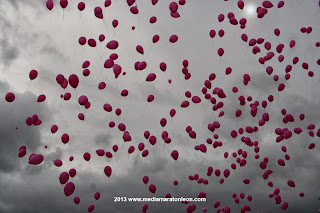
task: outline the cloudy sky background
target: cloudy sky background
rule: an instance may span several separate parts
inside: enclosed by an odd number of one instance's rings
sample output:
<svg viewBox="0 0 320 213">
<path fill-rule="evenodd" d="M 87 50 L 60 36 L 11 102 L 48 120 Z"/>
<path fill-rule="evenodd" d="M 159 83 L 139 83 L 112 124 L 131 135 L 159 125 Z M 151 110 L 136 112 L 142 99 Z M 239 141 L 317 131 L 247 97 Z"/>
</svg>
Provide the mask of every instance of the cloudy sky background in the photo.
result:
<svg viewBox="0 0 320 213">
<path fill-rule="evenodd" d="M 56 0 L 54 9 L 48 12 L 44 1 L 2 0 L 0 5 L 0 94 L 2 98 L 9 91 L 16 93 L 16 101 L 8 104 L 3 98 L 0 103 L 0 188 L 0 212 L 86 212 L 88 204 L 96 204 L 96 212 L 140 212 L 143 203 L 113 203 L 113 196 L 142 197 L 164 197 L 167 192 L 176 197 L 197 197 L 200 192 L 207 192 L 207 203 L 197 203 L 197 213 L 205 206 L 212 213 L 214 201 L 219 200 L 222 206 L 229 205 L 233 212 L 238 212 L 244 204 L 250 205 L 253 212 L 283 212 L 268 196 L 276 187 L 280 188 L 282 200 L 290 203 L 287 212 L 315 212 L 319 210 L 320 176 L 318 137 L 310 138 L 305 128 L 313 122 L 319 129 L 319 67 L 316 62 L 320 55 L 315 43 L 319 40 L 319 13 L 314 15 L 319 8 L 316 0 L 302 2 L 297 0 L 287 2 L 282 9 L 271 8 L 262 21 L 238 9 L 235 1 L 187 1 L 186 5 L 179 7 L 180 19 L 173 19 L 170 15 L 168 6 L 171 1 L 163 0 L 153 7 L 150 1 L 138 0 L 139 16 L 131 14 L 125 1 L 115 0 L 109 8 L 103 8 L 103 1 L 91 0 L 86 2 L 86 8 L 81 14 L 77 9 L 78 1 L 69 1 L 68 7 L 63 11 Z M 276 99 L 264 110 L 270 114 L 270 121 L 256 133 L 249 135 L 250 139 L 259 141 L 260 159 L 255 161 L 253 149 L 244 145 L 239 137 L 235 140 L 230 137 L 230 131 L 236 128 L 256 125 L 264 111 L 260 106 L 256 119 L 249 116 L 249 106 L 239 107 L 238 95 L 252 96 L 254 101 L 266 100 L 271 93 Z M 203 98 L 202 104 L 192 104 L 186 109 L 179 108 L 187 89 L 193 94 L 203 97 L 201 91 L 204 82 L 213 71 L 217 76 L 212 86 L 223 88 L 227 96 L 224 105 L 225 116 L 218 118 L 219 110 L 213 113 L 211 104 Z M 246 32 L 250 38 L 262 38 L 272 43 L 272 52 L 280 41 L 285 45 L 283 53 L 285 60 L 280 64 L 277 60 L 278 54 L 264 66 L 257 61 L 261 54 L 267 54 L 264 48 L 260 54 L 253 55 L 250 48 L 239 37 Z M 208 166 L 222 170 L 229 169 L 235 158 L 224 159 L 223 152 L 235 152 L 240 148 L 248 152 L 247 165 L 232 172 L 222 185 L 218 183 L 220 178 L 206 175 Z M 77 92 L 78 96 L 87 95 L 92 107 L 85 112 L 83 107 L 78 108 L 75 91 L 69 86 L 65 91 L 55 82 L 56 74 L 63 74 L 66 78 L 74 73 L 80 77 L 80 83 Z M 74 204 L 71 197 L 66 198 L 58 178 L 60 173 L 74 167 L 78 173 L 72 181 L 76 184 L 75 196 L 79 196 L 81 200 L 79 205 Z M 214 149 L 209 144 L 207 155 L 194 150 L 194 146 L 213 136 L 206 126 L 214 121 L 219 121 L 222 127 L 215 131 L 223 143 L 222 148 Z M 179 203 L 149 203 L 149 212 L 186 212 L 187 205 Z M 104 61 L 114 52 L 120 56 L 117 62 L 127 74 L 115 79 L 112 71 L 103 67 Z M 248 19 L 247 28 L 243 30 L 229 24 L 228 19 L 219 24 L 217 17 L 220 13 L 227 15 L 231 10 L 239 20 L 242 16 Z M 293 134 L 291 139 L 276 143 L 274 129 L 287 127 L 291 130 L 299 126 L 305 131 L 300 135 Z M 133 141 L 123 146 L 122 134 L 117 128 L 111 129 L 107 125 L 111 120 L 125 123 Z M 77 43 L 80 36 L 97 39 L 101 33 L 106 34 L 106 41 L 93 48 L 86 46 L 82 47 Z M 42 153 L 46 159 L 40 166 L 27 166 L 27 158 L 31 153 Z M 115 143 L 121 148 L 112 159 L 96 156 L 95 151 L 101 148 L 110 152 Z M 161 137 L 162 129 L 159 122 L 164 116 L 169 122 L 163 130 L 168 131 L 173 143 L 164 146 Z M 266 182 L 262 178 L 263 171 L 259 167 L 259 162 L 265 157 L 269 158 L 268 169 L 275 171 Z M 301 59 L 293 68 L 289 82 L 284 80 L 284 69 L 296 55 Z M 253 201 L 241 200 L 239 205 L 235 204 L 231 196 L 233 192 L 253 195 Z M 285 156 L 280 147 L 286 144 L 291 159 L 286 162 L 286 167 L 278 167 L 276 160 Z M 295 123 L 284 125 L 280 112 L 283 107 L 295 117 Z M 121 108 L 122 114 L 119 119 L 103 110 L 104 103 L 110 103 L 114 109 Z M 196 173 L 209 180 L 208 186 L 188 181 L 188 176 Z M 43 122 L 41 126 L 26 126 L 25 119 L 36 113 Z M 181 71 L 183 59 L 189 60 L 189 71 L 193 76 L 186 82 Z M 159 139 L 153 148 L 143 136 L 144 130 L 148 130 Z M 142 181 L 143 175 L 148 175 L 151 182 L 158 187 L 154 196 Z M 120 45 L 116 52 L 105 49 L 106 42 L 114 39 L 118 40 Z M 270 65 L 281 79 L 276 83 L 266 74 L 265 68 Z M 148 157 L 142 158 L 136 146 L 143 141 L 150 152 Z M 134 62 L 147 60 L 148 68 L 138 73 L 134 69 Z M 102 6 L 106 23 L 93 15 L 94 6 Z M 89 77 L 82 76 L 82 62 L 89 59 L 91 73 Z M 209 33 L 210 29 L 226 31 L 223 38 L 216 36 L 212 43 Z M 316 76 L 311 79 L 301 67 L 302 62 L 307 62 Z M 189 124 L 197 133 L 197 141 L 191 140 L 185 130 Z M 18 148 L 22 145 L 27 145 L 27 156 L 17 160 Z M 30 81 L 28 75 L 31 69 L 36 69 L 39 74 L 25 93 Z M 104 174 L 103 168 L 109 164 L 114 171 L 109 181 Z M 70 141 L 64 148 L 60 138 L 63 133 L 70 134 Z M 242 76 L 246 73 L 250 74 L 252 81 L 245 87 L 242 83 Z M 58 168 L 53 165 L 52 160 L 59 158 L 62 152 L 63 167 Z M 313 26 L 312 34 L 300 34 L 300 27 Z M 145 78 L 151 72 L 158 74 L 155 82 L 145 82 Z M 175 163 L 169 154 L 176 148 L 179 152 L 179 160 Z M 73 94 L 71 100 L 63 103 L 60 96 L 66 92 Z M 168 42 L 171 34 L 179 35 L 179 40 L 175 45 Z M 90 152 L 92 156 L 90 163 L 83 161 L 83 152 Z M 168 69 L 164 73 L 159 70 L 159 63 L 163 61 L 167 63 Z M 278 95 L 277 87 L 280 82 L 286 83 L 286 89 Z M 139 44 L 144 47 L 145 55 L 138 54 L 134 48 Z M 236 120 L 234 114 L 236 109 L 245 110 L 242 117 Z M 42 103 L 36 103 L 39 94 L 46 94 L 47 100 Z M 105 90 L 99 91 L 96 85 L 103 80 L 107 85 Z M 58 132 L 52 136 L 49 128 L 54 124 L 59 126 Z M 220 62 L 216 50 L 224 47 L 225 53 Z M 160 41 L 156 44 L 151 43 L 153 34 L 160 34 Z M 130 145 L 135 145 L 136 151 L 128 157 L 127 150 Z M 230 76 L 225 76 L 225 69 L 228 65 L 234 70 Z M 174 107 L 178 113 L 171 121 L 169 111 Z M 146 100 L 149 94 L 155 95 L 155 101 L 148 104 Z M 296 188 L 288 187 L 287 179 L 294 179 Z M 273 35 L 275 27 L 282 31 L 279 39 Z M 79 112 L 85 113 L 86 121 L 80 121 L 77 116 Z M 95 202 L 93 195 L 98 190 L 101 194 L 101 199 Z M 119 26 L 114 30 L 111 24 L 113 19 L 119 20 Z M 159 20 L 154 24 L 149 23 L 150 16 L 156 16 Z M 240 91 L 237 95 L 231 92 L 232 86 L 238 86 Z M 129 90 L 129 96 L 124 98 L 120 94 L 123 89 Z M 292 49 L 287 46 L 293 38 L 297 44 Z M 306 113 L 306 119 L 301 122 L 298 118 L 300 113 Z M 245 177 L 251 180 L 250 186 L 242 184 Z M 307 146 L 313 142 L 317 147 L 310 151 Z M 252 3 L 259 7 L 256 1 L 245 1 L 246 6 Z M 274 188 L 267 187 L 268 181 L 273 181 Z M 72 163 L 68 161 L 70 155 L 76 157 Z M 305 192 L 305 198 L 299 198 L 299 192 Z M 174 180 L 180 181 L 178 186 L 173 185 Z M 172 84 L 168 84 L 168 79 L 172 79 Z"/>
</svg>

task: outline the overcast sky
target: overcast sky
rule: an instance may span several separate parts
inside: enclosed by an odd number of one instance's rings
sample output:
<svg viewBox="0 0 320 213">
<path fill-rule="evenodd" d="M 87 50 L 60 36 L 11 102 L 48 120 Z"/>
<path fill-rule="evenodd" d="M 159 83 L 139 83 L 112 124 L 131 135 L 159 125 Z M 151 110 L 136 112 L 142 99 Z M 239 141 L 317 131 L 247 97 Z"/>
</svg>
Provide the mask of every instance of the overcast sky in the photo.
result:
<svg viewBox="0 0 320 213">
<path fill-rule="evenodd" d="M 105 8 L 103 1 L 94 0 L 86 1 L 86 8 L 81 14 L 77 7 L 78 1 L 70 1 L 66 10 L 61 8 L 58 0 L 54 0 L 54 8 L 49 12 L 44 0 L 1 0 L 0 7 L 0 115 L 0 212 L 86 212 L 89 204 L 95 204 L 95 212 L 141 212 L 142 203 L 117 203 L 113 201 L 115 196 L 138 197 L 163 197 L 168 193 L 175 197 L 197 197 L 200 192 L 207 192 L 207 202 L 197 203 L 196 212 L 201 212 L 203 207 L 214 213 L 213 203 L 220 200 L 221 206 L 229 206 L 233 212 L 238 212 L 246 204 L 250 205 L 253 212 L 284 212 L 268 195 L 276 188 L 280 189 L 281 200 L 290 203 L 286 212 L 317 212 L 320 207 L 320 164 L 319 139 L 316 135 L 320 117 L 319 108 L 320 100 L 319 67 L 320 49 L 315 46 L 320 37 L 319 22 L 320 14 L 318 0 L 287 0 L 283 8 L 277 9 L 278 1 L 270 1 L 275 5 L 262 20 L 250 13 L 250 8 L 261 6 L 263 1 L 246 0 L 244 10 L 238 9 L 236 0 L 225 1 L 221 0 L 188 0 L 184 6 L 179 6 L 180 19 L 170 17 L 169 0 L 160 0 L 154 7 L 149 0 L 136 0 L 140 15 L 132 15 L 125 0 L 113 0 L 111 7 Z M 211 72 L 217 76 L 212 83 L 212 88 L 219 87 L 223 89 L 227 97 L 216 101 L 224 101 L 224 107 L 214 112 L 210 101 L 206 100 L 201 91 Z M 261 38 L 271 43 L 275 57 L 263 65 L 257 61 L 269 52 L 260 44 L 261 53 L 254 55 L 251 47 L 240 39 L 244 32 L 250 38 Z M 73 179 L 76 189 L 72 196 L 66 197 L 58 178 L 61 173 L 75 167 L 77 174 Z M 180 203 L 149 203 L 149 212 L 185 212 L 188 205 Z M 104 69 L 104 62 L 112 52 L 120 55 L 116 62 L 126 74 L 115 79 L 112 69 Z M 72 74 L 78 74 L 80 81 L 76 91 L 69 86 L 64 90 L 56 81 L 57 74 L 62 74 L 67 78 Z M 275 129 L 287 127 L 290 131 L 299 126 L 304 131 L 299 135 L 295 134 L 289 139 L 276 143 Z M 228 169 L 232 172 L 222 185 L 218 180 L 224 176 L 207 176 L 208 166 L 222 170 Z M 245 133 L 234 139 L 229 135 L 232 130 L 248 126 L 259 126 L 259 131 L 251 134 Z M 260 158 L 255 160 L 253 148 L 240 141 L 241 136 L 250 137 L 252 141 L 259 141 Z M 244 17 L 248 20 L 245 29 L 230 24 L 227 16 L 228 12 L 233 12 L 238 20 Z M 231 155 L 240 149 L 245 150 L 248 154 L 246 166 L 241 167 Z M 262 179 L 263 171 L 258 164 L 266 157 L 270 158 L 267 169 L 274 170 L 267 180 Z M 122 134 L 117 127 L 118 123 L 125 123 L 133 141 L 124 144 Z M 116 144 L 120 147 L 112 159 L 97 156 L 96 149 L 113 152 L 111 147 Z M 28 158 L 33 152 L 44 155 L 44 162 L 39 165 L 28 165 Z M 97 47 L 80 46 L 77 41 L 81 36 L 97 39 Z M 43 121 L 40 126 L 26 126 L 26 118 L 35 114 Z M 296 119 L 293 123 L 283 124 L 281 111 L 284 107 Z M 77 98 L 86 94 L 92 106 L 87 110 L 77 104 Z M 207 138 L 214 140 L 213 134 L 218 134 L 223 146 L 216 149 L 206 143 Z M 235 203 L 231 193 L 252 195 L 254 200 L 240 199 L 240 204 Z M 189 61 L 188 69 L 192 79 L 185 80 L 181 70 L 184 59 Z M 195 174 L 209 181 L 209 185 L 199 184 L 187 178 Z M 254 119 L 250 114 L 250 103 L 259 100 L 258 113 Z M 282 55 L 286 58 L 279 64 L 276 47 L 280 42 L 285 45 Z M 158 139 L 154 147 L 142 135 L 147 130 Z M 87 77 L 82 75 L 82 62 L 89 60 L 91 74 Z M 145 70 L 137 72 L 134 68 L 135 61 L 146 61 L 148 65 Z M 104 20 L 96 19 L 93 11 L 97 5 L 103 8 Z M 202 99 L 201 103 L 195 104 L 184 95 L 188 91 Z M 150 153 L 143 159 L 137 148 L 142 141 Z M 217 35 L 213 40 L 209 36 L 209 30 L 225 30 L 225 35 L 221 38 Z M 109 40 L 117 40 L 120 48 L 112 51 L 105 47 Z M 260 103 L 270 95 L 274 95 L 274 101 L 263 110 Z M 269 113 L 270 119 L 262 128 L 257 124 L 265 112 Z M 197 140 L 191 139 L 185 129 L 189 125 L 197 132 Z M 253 97 L 252 101 L 240 106 L 238 99 L 240 95 Z M 213 133 L 206 126 L 218 120 L 222 126 Z M 18 150 L 21 145 L 27 146 L 27 156 L 18 159 Z M 161 134 L 165 129 L 173 142 L 164 145 Z M 277 159 L 284 159 L 285 154 L 291 155 L 285 167 L 278 166 Z M 293 66 L 290 80 L 285 80 L 285 67 L 289 64 Z M 9 91 L 16 95 L 14 103 L 7 103 L 4 98 Z M 207 144 L 207 154 L 193 149 L 199 144 Z M 33 69 L 38 70 L 38 77 L 30 83 L 29 72 Z M 102 170 L 108 165 L 112 167 L 112 176 L 108 179 Z M 60 138 L 63 133 L 69 134 L 70 140 L 64 147 Z M 144 81 L 150 72 L 157 74 L 156 80 L 152 82 Z M 312 34 L 300 33 L 300 27 L 313 27 Z M 169 43 L 169 37 L 175 33 L 180 38 L 176 44 Z M 72 98 L 68 101 L 62 101 L 60 95 L 70 91 Z M 251 80 L 246 87 L 242 82 L 244 74 L 250 74 Z M 309 137 L 308 124 L 315 124 L 314 137 Z M 179 150 L 179 159 L 175 162 L 170 155 L 173 150 Z M 103 110 L 104 103 L 112 104 L 113 112 L 109 113 Z M 155 194 L 149 193 L 148 184 L 156 184 L 157 190 Z M 91 153 L 90 165 L 82 158 L 85 152 Z M 184 109 L 179 106 L 184 99 L 190 101 L 190 106 Z M 54 124 L 59 126 L 58 132 L 52 135 L 49 128 Z M 37 97 L 41 94 L 46 94 L 46 101 L 38 104 Z M 144 46 L 144 56 L 136 52 L 136 45 Z M 56 159 L 61 159 L 64 165 L 58 168 L 52 162 Z M 168 65 L 165 73 L 159 69 L 160 61 Z M 164 129 L 160 125 L 160 118 L 166 118 L 168 122 Z M 79 206 L 73 203 L 73 196 L 79 196 L 81 200 Z M 227 18 L 220 24 L 217 18 L 222 12 Z M 108 86 L 103 90 L 98 90 L 98 84 L 103 81 Z M 160 37 L 159 43 L 153 44 L 152 38 L 157 33 Z M 269 76 L 265 71 L 267 66 L 273 66 L 273 73 Z M 235 113 L 237 109 L 243 110 L 242 116 L 236 120 Z M 285 90 L 279 93 L 278 86 L 281 82 L 286 85 Z M 146 101 L 151 93 L 156 98 L 151 104 Z M 123 110 L 118 119 L 114 112 L 117 107 Z M 146 175 L 151 179 L 146 186 L 141 179 Z M 151 25 L 148 20 L 153 16 L 157 16 L 157 22 Z M 217 53 L 218 48 L 224 48 L 224 55 L 220 58 Z M 177 112 L 174 118 L 170 118 L 169 111 L 174 108 Z M 135 146 L 136 150 L 128 156 L 128 146 Z M 294 180 L 296 187 L 292 188 L 286 183 L 290 179 Z M 101 192 L 101 197 L 97 202 L 93 196 L 95 192 Z M 127 97 L 120 96 L 124 88 L 130 92 Z M 116 19 L 120 22 L 115 30 L 111 22 Z M 277 38 L 273 32 L 276 27 L 282 32 Z M 97 38 L 104 33 L 106 40 L 100 43 Z M 85 114 L 85 121 L 77 119 L 80 112 Z M 300 57 L 298 64 L 292 65 L 293 57 Z M 289 47 L 290 40 L 295 40 L 296 45 L 293 49 Z M 236 95 L 231 91 L 235 85 L 240 90 Z M 308 71 L 302 68 L 303 61 L 309 64 Z M 230 75 L 224 74 L 227 67 L 233 68 Z M 107 125 L 113 120 L 117 125 L 112 129 Z M 300 112 L 307 116 L 303 121 L 299 120 Z M 281 146 L 287 146 L 287 153 L 281 152 Z M 312 78 L 307 75 L 309 70 L 316 74 Z M 248 186 L 242 182 L 246 178 L 251 181 Z M 273 79 L 275 73 L 280 78 L 277 83 Z M 308 149 L 310 143 L 315 143 L 315 149 Z M 231 163 L 236 163 L 237 169 L 231 170 Z M 268 181 L 273 181 L 274 187 L 267 186 Z M 174 179 L 179 181 L 178 187 L 173 185 Z M 229 157 L 225 160 L 224 152 L 229 152 Z M 69 156 L 74 156 L 74 160 L 70 163 Z M 298 196 L 300 192 L 306 195 L 302 198 Z M 221 110 L 226 114 L 219 117 Z"/>
</svg>

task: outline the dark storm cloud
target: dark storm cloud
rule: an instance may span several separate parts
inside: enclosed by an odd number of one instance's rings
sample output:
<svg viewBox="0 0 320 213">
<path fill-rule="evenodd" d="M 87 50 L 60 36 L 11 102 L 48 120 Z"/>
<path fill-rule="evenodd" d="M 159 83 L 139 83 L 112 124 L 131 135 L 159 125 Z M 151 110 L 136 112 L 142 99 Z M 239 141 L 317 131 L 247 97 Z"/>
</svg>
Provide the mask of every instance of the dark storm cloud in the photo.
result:
<svg viewBox="0 0 320 213">
<path fill-rule="evenodd" d="M 26 118 L 36 113 L 43 122 L 51 118 L 47 113 L 46 115 L 47 107 L 45 104 L 41 105 L 36 102 L 36 97 L 31 93 L 26 93 L 24 96 L 20 93 L 15 93 L 17 99 L 12 103 L 8 103 L 1 100 L 0 107 L 1 122 L 0 135 L 1 140 L 0 149 L 0 169 L 6 172 L 10 172 L 18 168 L 15 166 L 17 162 L 18 148 L 22 145 L 27 146 L 27 151 L 28 155 L 37 150 L 41 144 L 41 125 L 37 127 L 34 126 L 28 127 L 25 122 Z M 0 82 L 1 87 L 7 88 L 5 83 Z M 1 93 L 3 97 L 6 93 Z M 26 134 L 29 137 L 25 137 Z M 6 89 L 1 91 L 6 91 Z"/>
<path fill-rule="evenodd" d="M 0 40 L 0 47 L 1 51 L 0 55 L 0 59 L 4 65 L 6 67 L 10 66 L 13 61 L 18 58 L 19 54 L 19 52 L 18 48 L 14 45 L 8 42 L 8 38 L 5 38 Z"/>
<path fill-rule="evenodd" d="M 105 146 L 110 145 L 112 140 L 112 135 L 110 134 L 99 134 L 95 136 L 95 141 L 96 145 L 103 146 L 101 145 Z"/>
</svg>

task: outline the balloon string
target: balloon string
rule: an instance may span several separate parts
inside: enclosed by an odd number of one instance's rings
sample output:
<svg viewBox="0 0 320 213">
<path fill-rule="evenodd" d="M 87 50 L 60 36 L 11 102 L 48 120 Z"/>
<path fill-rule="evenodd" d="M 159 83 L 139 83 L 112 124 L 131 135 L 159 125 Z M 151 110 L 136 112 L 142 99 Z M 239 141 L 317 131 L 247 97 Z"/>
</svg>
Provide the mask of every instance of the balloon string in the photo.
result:
<svg viewBox="0 0 320 213">
<path fill-rule="evenodd" d="M 29 164 L 28 164 L 26 169 L 22 176 L 22 180 L 23 178 L 23 177 L 27 171 L 27 170 L 29 166 Z"/>
<path fill-rule="evenodd" d="M 30 86 L 32 82 L 30 79 L 30 82 L 27 88 L 24 93 L 26 93 Z"/>
<path fill-rule="evenodd" d="M 60 155 L 60 159 L 61 159 L 65 145 L 64 143 L 63 148 Z"/>
<path fill-rule="evenodd" d="M 80 109 L 77 102 L 78 98 L 76 89 L 74 88 L 76 95 L 76 104 L 78 109 L 80 110 Z"/>
</svg>

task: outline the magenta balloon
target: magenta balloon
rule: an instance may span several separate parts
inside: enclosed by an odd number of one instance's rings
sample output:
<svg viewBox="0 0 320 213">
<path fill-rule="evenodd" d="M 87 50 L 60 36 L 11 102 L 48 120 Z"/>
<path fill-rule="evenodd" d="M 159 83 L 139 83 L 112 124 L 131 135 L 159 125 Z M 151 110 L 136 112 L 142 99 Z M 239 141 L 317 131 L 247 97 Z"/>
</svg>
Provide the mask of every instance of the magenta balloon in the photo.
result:
<svg viewBox="0 0 320 213">
<path fill-rule="evenodd" d="M 154 100 L 154 96 L 152 94 L 148 96 L 147 100 L 148 102 L 152 102 Z"/>
<path fill-rule="evenodd" d="M 64 81 L 65 78 L 64 77 L 62 74 L 58 74 L 56 77 L 56 82 L 61 85 Z"/>
<path fill-rule="evenodd" d="M 151 82 L 155 80 L 156 78 L 156 74 L 155 73 L 151 73 L 146 77 L 146 81 L 149 82 Z"/>
<path fill-rule="evenodd" d="M 90 161 L 91 157 L 90 153 L 87 152 L 83 154 L 83 156 L 84 160 L 89 161 Z"/>
<path fill-rule="evenodd" d="M 65 144 L 69 142 L 69 135 L 67 134 L 63 134 L 61 137 L 61 141 Z"/>
<path fill-rule="evenodd" d="M 36 154 L 32 156 L 29 160 L 29 164 L 34 165 L 38 165 L 42 163 L 44 159 L 43 155 L 39 154 Z"/>
<path fill-rule="evenodd" d="M 149 151 L 147 150 L 143 150 L 142 155 L 142 157 L 147 157 L 149 153 Z"/>
<path fill-rule="evenodd" d="M 218 31 L 219 36 L 222 37 L 224 36 L 225 32 L 225 31 L 221 29 L 221 30 Z"/>
<path fill-rule="evenodd" d="M 176 2 L 172 2 L 169 4 L 169 8 L 172 13 L 173 13 L 177 12 L 178 8 L 178 4 Z"/>
<path fill-rule="evenodd" d="M 95 7 L 94 12 L 96 14 L 102 14 L 102 8 L 100 7 Z"/>
<path fill-rule="evenodd" d="M 68 182 L 65 186 L 64 188 L 64 192 L 67 197 L 73 194 L 75 190 L 75 186 L 73 182 Z"/>
<path fill-rule="evenodd" d="M 159 66 L 161 71 L 165 72 L 167 68 L 167 67 L 166 63 L 162 62 L 161 62 Z"/>
<path fill-rule="evenodd" d="M 79 12 L 80 11 L 83 11 L 85 8 L 85 3 L 83 2 L 79 2 L 77 7 L 78 7 Z"/>
<path fill-rule="evenodd" d="M 151 0 L 151 2 L 153 6 L 157 4 L 158 0 Z"/>
<path fill-rule="evenodd" d="M 151 145 L 155 145 L 157 140 L 155 136 L 150 136 L 149 139 L 149 141 Z"/>
<path fill-rule="evenodd" d="M 269 1 L 265 1 L 262 3 L 263 7 L 268 8 L 272 8 L 273 6 L 273 4 Z"/>
<path fill-rule="evenodd" d="M 160 38 L 159 35 L 154 35 L 152 39 L 153 43 L 157 43 L 158 42 Z"/>
<path fill-rule="evenodd" d="M 178 36 L 176 35 L 171 35 L 169 39 L 170 42 L 173 43 L 177 42 L 178 40 Z"/>
<path fill-rule="evenodd" d="M 219 48 L 218 50 L 218 54 L 220 57 L 223 56 L 224 52 L 224 49 L 223 48 Z"/>
<path fill-rule="evenodd" d="M 104 82 L 100 82 L 98 86 L 99 89 L 101 90 L 105 89 L 106 85 L 106 83 Z"/>
<path fill-rule="evenodd" d="M 125 97 L 128 96 L 129 93 L 128 90 L 125 89 L 121 91 L 121 96 Z"/>
<path fill-rule="evenodd" d="M 144 143 L 139 143 L 138 147 L 139 151 L 142 151 L 145 147 Z"/>
<path fill-rule="evenodd" d="M 46 100 L 46 96 L 43 94 L 42 94 L 38 96 L 37 102 L 42 102 Z"/>
<path fill-rule="evenodd" d="M 240 10 L 241 8 L 241 11 L 244 7 L 244 2 L 241 0 L 239 0 L 237 4 Z"/>
<path fill-rule="evenodd" d="M 115 114 L 118 116 L 120 116 L 122 111 L 120 111 L 122 110 L 118 108 L 115 110 Z"/>
<path fill-rule="evenodd" d="M 292 180 L 288 180 L 288 183 L 287 181 L 288 186 L 293 187 L 295 187 L 295 182 Z"/>
<path fill-rule="evenodd" d="M 145 139 L 149 139 L 150 135 L 150 132 L 149 131 L 145 131 L 144 134 Z"/>
<path fill-rule="evenodd" d="M 35 70 L 31 70 L 29 73 L 29 76 L 30 80 L 33 80 L 37 78 L 38 74 L 39 73 Z"/>
<path fill-rule="evenodd" d="M 164 118 L 163 117 L 160 121 L 160 125 L 163 127 L 165 127 L 167 123 L 167 120 Z"/>
<path fill-rule="evenodd" d="M 79 83 L 79 79 L 77 75 L 73 74 L 69 76 L 69 83 L 74 89 L 78 87 Z"/>
<path fill-rule="evenodd" d="M 177 150 L 173 150 L 171 153 L 171 157 L 175 160 L 177 160 L 179 156 L 179 154 Z"/>
<path fill-rule="evenodd" d="M 176 112 L 176 110 L 175 109 L 171 109 L 170 112 L 170 116 L 173 117 L 175 116 Z"/>
<path fill-rule="evenodd" d="M 57 159 L 53 161 L 55 165 L 55 166 L 60 167 L 61 167 L 63 163 L 60 159 Z"/>
<path fill-rule="evenodd" d="M 75 196 L 73 200 L 75 204 L 79 204 L 80 203 L 80 199 L 77 195 L 76 198 Z"/>
<path fill-rule="evenodd" d="M 114 65 L 114 60 L 113 60 L 109 58 L 109 59 L 106 60 L 104 64 L 104 67 L 107 68 L 112 68 Z"/>
<path fill-rule="evenodd" d="M 220 22 L 224 21 L 225 17 L 223 14 L 219 14 L 218 17 L 218 21 Z"/>
<path fill-rule="evenodd" d="M 141 45 L 137 45 L 136 47 L 136 51 L 141 54 L 143 55 L 144 54 L 144 50 L 142 46 Z"/>
<path fill-rule="evenodd" d="M 113 149 L 114 152 L 117 152 L 118 150 L 118 146 L 117 145 L 113 145 L 112 149 Z"/>
<path fill-rule="evenodd" d="M 115 29 L 117 27 L 119 23 L 118 20 L 117 21 L 116 19 L 112 21 L 112 25 Z"/>
<path fill-rule="evenodd" d="M 60 0 L 60 5 L 64 10 L 66 8 L 68 4 L 68 0 Z"/>
<path fill-rule="evenodd" d="M 149 22 L 152 24 L 156 22 L 157 21 L 157 17 L 153 16 L 151 17 Z"/>
<path fill-rule="evenodd" d="M 156 191 L 156 186 L 153 184 L 152 183 L 149 187 L 149 191 L 152 193 L 155 193 Z"/>
<path fill-rule="evenodd" d="M 96 41 L 95 40 L 91 38 L 91 39 L 88 40 L 88 45 L 91 47 L 96 47 Z"/>
<path fill-rule="evenodd" d="M 137 7 L 138 6 L 133 6 L 135 7 L 131 7 L 130 10 L 131 13 L 136 15 L 137 13 L 138 15 L 139 11 Z"/>
<path fill-rule="evenodd" d="M 106 166 L 104 169 L 104 172 L 107 177 L 110 177 L 112 173 L 112 170 L 110 166 Z"/>
<path fill-rule="evenodd" d="M 59 181 L 62 185 L 68 182 L 69 178 L 69 174 L 66 172 L 62 172 L 59 176 Z"/>
<path fill-rule="evenodd" d="M 285 4 L 284 1 L 279 1 L 278 6 L 278 8 L 282 8 L 284 5 Z"/>
<path fill-rule="evenodd" d="M 76 176 L 76 170 L 73 168 L 69 170 L 69 176 L 73 178 L 74 177 Z"/>
<path fill-rule="evenodd" d="M 216 31 L 214 30 L 210 30 L 209 35 L 212 39 L 213 38 L 216 36 Z"/>
<path fill-rule="evenodd" d="M 90 70 L 89 69 L 85 69 L 84 71 L 83 69 L 83 76 L 87 77 L 88 76 L 90 75 Z"/>
<path fill-rule="evenodd" d="M 189 101 L 183 101 L 181 104 L 182 109 L 183 108 L 187 108 L 189 105 Z"/>
<path fill-rule="evenodd" d="M 25 156 L 27 152 L 26 153 L 26 149 L 20 149 L 18 155 L 19 158 L 21 158 Z"/>
<path fill-rule="evenodd" d="M 69 93 L 65 93 L 63 97 L 64 100 L 67 101 L 71 99 L 71 93 L 67 92 Z"/>
<path fill-rule="evenodd" d="M 90 61 L 84 61 L 82 67 L 83 68 L 88 68 L 90 65 Z"/>
<path fill-rule="evenodd" d="M 200 103 L 201 101 L 200 97 L 196 96 L 193 96 L 192 98 L 192 102 L 195 103 Z"/>
<path fill-rule="evenodd" d="M 135 0 L 127 0 L 127 3 L 130 8 L 135 2 Z"/>
<path fill-rule="evenodd" d="M 173 12 L 170 13 L 171 17 L 175 18 L 179 18 L 180 16 L 179 12 L 171 13 Z"/>
<path fill-rule="evenodd" d="M 46 5 L 46 6 L 48 10 L 52 10 L 54 6 L 54 4 L 52 0 L 47 0 Z"/>
<path fill-rule="evenodd" d="M 8 92 L 5 97 L 5 100 L 10 103 L 14 101 L 15 100 L 15 96 L 14 93 L 10 92 Z"/>
<path fill-rule="evenodd" d="M 95 200 L 99 200 L 101 195 L 100 194 L 99 192 L 96 192 L 94 195 Z"/>
<path fill-rule="evenodd" d="M 85 95 L 81 95 L 78 99 L 79 104 L 83 106 L 84 105 L 88 103 L 88 99 Z"/>
<path fill-rule="evenodd" d="M 248 36 L 246 34 L 242 34 L 241 37 L 241 39 L 245 42 L 249 41 L 248 40 Z"/>
<path fill-rule="evenodd" d="M 88 207 L 88 212 L 91 212 L 95 210 L 95 206 L 92 204 L 91 203 Z"/>
<path fill-rule="evenodd" d="M 143 70 L 147 67 L 147 63 L 145 61 L 141 61 L 143 62 L 140 62 L 138 66 L 138 70 Z"/>
<path fill-rule="evenodd" d="M 100 149 L 96 150 L 97 155 L 100 156 L 100 157 L 105 155 L 105 151 L 103 149 Z"/>
<path fill-rule="evenodd" d="M 88 40 L 84 37 L 80 37 L 78 41 L 80 45 L 85 45 L 87 41 Z"/>
<path fill-rule="evenodd" d="M 130 154 L 134 152 L 135 148 L 134 146 L 130 146 L 128 149 L 128 153 Z"/>
<path fill-rule="evenodd" d="M 111 40 L 113 41 L 109 41 L 107 44 L 107 48 L 113 50 L 118 48 L 119 44 L 116 40 Z"/>
</svg>

